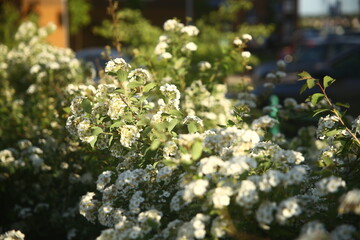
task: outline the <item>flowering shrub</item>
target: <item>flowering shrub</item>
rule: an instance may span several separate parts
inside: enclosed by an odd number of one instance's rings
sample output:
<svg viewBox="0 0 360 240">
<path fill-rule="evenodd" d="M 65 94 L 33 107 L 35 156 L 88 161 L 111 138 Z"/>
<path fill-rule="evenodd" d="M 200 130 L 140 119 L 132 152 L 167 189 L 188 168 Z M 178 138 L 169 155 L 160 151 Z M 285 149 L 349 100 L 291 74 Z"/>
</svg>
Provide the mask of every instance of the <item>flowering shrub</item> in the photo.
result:
<svg viewBox="0 0 360 240">
<path fill-rule="evenodd" d="M 38 40 L 46 33 L 30 24 L 21 26 L 17 34 L 18 46 L 11 50 L 1 45 L 0 63 L 4 86 L 0 91 L 5 103 L 0 116 L 3 121 L 13 121 L 1 127 L 2 134 L 11 132 L 12 125 L 18 129 L 14 136 L 6 136 L 1 141 L 2 148 L 0 152 L 1 212 L 5 213 L 0 222 L 5 233 L 0 235 L 0 239 L 24 239 L 24 235 L 38 239 L 56 239 L 91 239 L 97 235 L 97 239 L 342 239 L 355 239 L 359 234 L 360 193 L 358 188 L 360 118 L 346 118 L 341 107 L 333 104 L 325 91 L 335 80 L 327 76 L 320 81 L 303 72 L 300 77 L 306 81 L 302 91 L 317 86 L 322 92 L 310 96 L 307 103 L 298 103 L 292 99 L 286 99 L 283 104 L 258 109 L 259 100 L 245 85 L 235 100 L 226 99 L 227 87 L 221 81 L 232 70 L 225 70 L 221 62 L 241 65 L 232 69 L 248 69 L 251 53 L 245 50 L 251 36 L 246 34 L 230 39 L 233 44 L 228 46 L 221 61 L 198 60 L 197 49 L 201 33 L 195 25 L 185 25 L 174 18 L 164 22 L 164 31 L 152 51 L 139 52 L 131 64 L 120 58 L 111 59 L 104 68 L 105 76 L 97 85 L 91 81 L 91 69 L 83 68 L 68 50 L 56 49 Z M 306 110 L 320 116 L 318 125 L 299 128 L 297 136 L 291 137 L 271 130 L 290 114 Z M 276 80 L 284 75 L 279 71 L 269 78 Z"/>
<path fill-rule="evenodd" d="M 70 49 L 57 48 L 46 43 L 45 38 L 53 29 L 53 25 L 43 28 L 39 28 L 32 23 L 26 22 L 21 25 L 16 34 L 12 48 L 0 44 L 0 65 L 1 85 L 0 94 L 1 98 L 0 113 L 1 124 L 0 129 L 0 207 L 1 217 L 0 221 L 1 231 L 15 228 L 20 230 L 32 239 L 48 239 L 51 232 L 56 234 L 59 239 L 79 237 L 85 239 L 89 238 L 93 231 L 77 229 L 79 225 L 87 224 L 78 216 L 78 201 L 81 195 L 91 190 L 92 177 L 98 174 L 96 165 L 92 160 L 97 154 L 88 154 L 86 148 L 82 148 L 75 142 L 68 138 L 65 127 L 66 119 L 66 108 L 75 93 L 80 89 L 91 92 L 91 86 L 83 85 L 91 81 L 91 68 L 84 66 L 74 55 Z M 3 239 L 20 239 L 22 234 L 12 233 L 7 233 Z"/>
<path fill-rule="evenodd" d="M 0 119 L 2 123 L 0 130 L 0 134 L 5 137 L 1 139 L 0 146 L 6 147 L 4 143 L 14 142 L 20 138 L 35 138 L 46 135 L 49 136 L 56 130 L 59 135 L 63 128 L 63 108 L 67 105 L 65 93 L 62 90 L 70 83 L 85 83 L 90 72 L 90 68 L 85 68 L 70 49 L 57 48 L 44 42 L 47 35 L 54 31 L 55 26 L 50 24 L 48 27 L 38 28 L 33 22 L 25 22 L 19 28 L 15 35 L 15 44 L 11 49 L 4 45 L 0 45 L 0 72 L 2 87 L 0 91 L 2 102 L 0 109 Z"/>
<path fill-rule="evenodd" d="M 223 238 L 246 239 L 287 239 L 291 238 L 308 239 L 314 236 L 335 239 L 354 239 L 357 232 L 355 224 L 356 216 L 337 218 L 338 214 L 358 213 L 357 189 L 353 189 L 358 178 L 357 167 L 359 146 L 355 144 L 358 139 L 358 118 L 353 121 L 352 128 L 345 132 L 337 131 L 333 133 L 337 121 L 341 122 L 337 114 L 321 119 L 317 130 L 312 127 L 301 128 L 297 137 L 286 139 L 284 135 L 273 135 L 267 130 L 277 124 L 277 120 L 267 116 L 249 117 L 256 109 L 256 97 L 247 92 L 241 93 L 244 97 L 234 102 L 224 99 L 225 88 L 212 82 L 212 63 L 201 62 L 198 69 L 193 68 L 192 56 L 196 50 L 196 42 L 192 40 L 199 32 L 195 26 L 185 26 L 174 18 L 164 23 L 165 35 L 161 36 L 154 52 L 159 58 L 146 69 L 134 68 L 120 58 L 108 62 L 104 72 L 113 77 L 113 84 L 100 84 L 92 95 L 75 97 L 70 106 L 72 113 L 67 122 L 68 131 L 96 149 L 106 149 L 115 159 L 116 164 L 105 169 L 98 177 L 96 183 L 97 192 L 89 192 L 82 197 L 80 203 L 80 214 L 91 222 L 98 222 L 106 228 L 97 239 L 214 239 Z M 248 37 L 234 39 L 234 49 L 245 61 L 239 63 L 246 65 L 247 54 L 242 47 Z M 297 103 L 289 99 L 284 104 L 286 108 L 297 108 Z M 319 103 L 310 96 L 312 106 Z M 349 190 L 338 203 L 337 199 Z M 210 113 L 204 114 L 204 105 Z M 216 104 L 211 105 L 213 98 Z M 217 117 L 209 117 L 212 113 Z"/>
</svg>

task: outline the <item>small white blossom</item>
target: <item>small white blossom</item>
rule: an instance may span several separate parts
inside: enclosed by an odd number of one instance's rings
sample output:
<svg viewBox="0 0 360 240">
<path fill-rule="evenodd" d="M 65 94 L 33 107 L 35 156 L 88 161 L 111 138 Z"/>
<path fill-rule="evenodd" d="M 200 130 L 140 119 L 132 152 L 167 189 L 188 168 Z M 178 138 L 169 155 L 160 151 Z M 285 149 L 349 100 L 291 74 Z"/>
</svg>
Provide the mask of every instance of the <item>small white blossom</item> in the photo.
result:
<svg viewBox="0 0 360 240">
<path fill-rule="evenodd" d="M 326 195 L 330 193 L 334 193 L 337 192 L 340 187 L 345 187 L 346 185 L 345 181 L 343 181 L 340 177 L 330 176 L 331 177 L 321 179 L 320 181 L 316 182 L 316 187 L 321 195 Z"/>
<path fill-rule="evenodd" d="M 252 36 L 249 34 L 243 34 L 242 37 L 242 39 L 249 41 L 252 40 Z"/>
<path fill-rule="evenodd" d="M 181 33 L 185 33 L 189 36 L 197 36 L 199 33 L 199 29 L 195 26 L 187 25 L 189 26 L 184 26 L 180 31 Z"/>
<path fill-rule="evenodd" d="M 233 193 L 233 191 L 230 187 L 224 186 L 226 187 L 217 187 L 214 191 L 211 196 L 211 202 L 213 203 L 214 207 L 220 209 L 230 204 L 230 198 Z"/>
<path fill-rule="evenodd" d="M 192 52 L 196 51 L 198 47 L 197 46 L 196 44 L 192 42 L 187 42 L 189 43 L 186 43 L 182 49 L 182 51 L 187 52 Z"/>
<path fill-rule="evenodd" d="M 115 58 L 115 59 L 108 61 L 106 65 L 105 70 L 106 73 L 111 72 L 116 72 L 120 70 L 124 71 L 128 71 L 131 67 L 123 58 Z"/>
<path fill-rule="evenodd" d="M 248 51 L 243 51 L 241 54 L 242 57 L 245 58 L 250 58 L 251 57 L 251 53 Z"/>
<path fill-rule="evenodd" d="M 295 198 L 289 198 L 289 199 L 282 201 L 277 209 L 276 218 L 280 224 L 285 224 L 289 218 L 300 215 L 302 212 L 300 205 L 298 204 L 298 200 Z"/>
</svg>

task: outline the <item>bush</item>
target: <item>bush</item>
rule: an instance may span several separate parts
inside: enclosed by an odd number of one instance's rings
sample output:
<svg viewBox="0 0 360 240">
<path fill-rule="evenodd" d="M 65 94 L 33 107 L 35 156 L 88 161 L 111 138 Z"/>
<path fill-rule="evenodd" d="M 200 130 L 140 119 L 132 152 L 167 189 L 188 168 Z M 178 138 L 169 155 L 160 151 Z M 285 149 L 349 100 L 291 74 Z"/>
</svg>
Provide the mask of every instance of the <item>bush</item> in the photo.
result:
<svg viewBox="0 0 360 240">
<path fill-rule="evenodd" d="M 106 64 L 104 78 L 98 83 L 86 84 L 86 70 L 77 65 L 71 65 L 61 73 L 61 57 L 57 58 L 60 66 L 54 69 L 40 57 L 12 65 L 6 65 L 1 73 L 7 79 L 3 96 L 8 97 L 8 108 L 15 109 L 11 104 L 17 99 L 27 99 L 33 83 L 38 90 L 31 105 L 20 105 L 18 112 L 23 115 L 12 116 L 6 108 L 0 117 L 15 119 L 24 133 L 8 137 L 10 145 L 0 152 L 1 181 L 2 209 L 6 216 L 1 224 L 5 230 L 19 229 L 31 238 L 47 239 L 59 232 L 62 238 L 75 239 L 132 239 L 353 239 L 358 235 L 359 207 L 359 119 L 346 119 L 340 107 L 332 104 L 325 91 L 335 80 L 327 76 L 320 82 L 304 72 L 300 77 L 306 82 L 302 90 L 319 86 L 323 94 L 310 95 L 308 103 L 299 104 L 289 98 L 281 105 L 259 109 L 257 97 L 249 91 L 250 87 L 244 86 L 237 99 L 230 100 L 225 97 L 227 89 L 223 82 L 225 77 L 238 69 L 248 69 L 250 52 L 245 51 L 251 36 L 247 34 L 229 39 L 233 44 L 227 45 L 224 58 L 227 65 L 241 65 L 226 70 L 220 62 L 211 62 L 196 55 L 200 32 L 197 27 L 183 24 L 174 18 L 164 22 L 164 31 L 153 51 L 148 49 L 137 55 L 131 65 L 121 58 L 112 59 Z M 300 128 L 293 138 L 272 130 L 289 114 L 313 111 L 321 116 L 318 126 Z M 20 123 L 26 118 L 34 120 L 37 131 L 30 130 Z M 11 62 L 12 52 L 3 47 L 2 62 Z M 0 237 L 25 238 L 21 232 L 9 231 Z M 39 104 L 52 98 L 54 103 L 42 116 L 45 105 Z M 7 66 L 16 66 L 25 78 L 18 78 L 15 69 Z M 12 126 L 4 126 L 2 131 L 10 134 Z M 43 71 L 30 70 L 44 66 L 44 77 L 39 77 Z M 47 231 L 41 231 L 50 222 L 52 227 Z M 25 137 L 25 133 L 32 139 L 15 141 Z M 81 221 L 75 211 L 84 216 Z M 66 137 L 64 126 L 71 135 Z M 27 43 L 31 45 L 30 34 Z M 279 71 L 277 77 L 284 75 Z M 47 49 L 46 45 L 38 48 Z"/>
</svg>

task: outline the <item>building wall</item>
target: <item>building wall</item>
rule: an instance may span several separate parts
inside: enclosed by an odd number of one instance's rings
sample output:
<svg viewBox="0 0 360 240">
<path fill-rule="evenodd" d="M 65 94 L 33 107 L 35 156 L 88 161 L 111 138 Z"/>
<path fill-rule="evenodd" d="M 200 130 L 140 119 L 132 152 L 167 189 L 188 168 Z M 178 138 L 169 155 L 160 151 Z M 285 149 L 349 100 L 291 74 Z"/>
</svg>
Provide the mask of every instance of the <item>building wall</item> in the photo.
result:
<svg viewBox="0 0 360 240">
<path fill-rule="evenodd" d="M 48 41 L 55 46 L 62 47 L 69 47 L 68 34 L 68 29 L 65 25 L 66 21 L 64 21 L 64 15 L 63 15 L 65 8 L 65 0 L 22 0 L 22 11 L 25 12 L 30 8 L 38 14 L 39 18 L 39 22 L 40 26 L 46 26 L 49 22 L 53 22 L 57 26 L 57 30 L 52 34 L 48 37 Z"/>
</svg>

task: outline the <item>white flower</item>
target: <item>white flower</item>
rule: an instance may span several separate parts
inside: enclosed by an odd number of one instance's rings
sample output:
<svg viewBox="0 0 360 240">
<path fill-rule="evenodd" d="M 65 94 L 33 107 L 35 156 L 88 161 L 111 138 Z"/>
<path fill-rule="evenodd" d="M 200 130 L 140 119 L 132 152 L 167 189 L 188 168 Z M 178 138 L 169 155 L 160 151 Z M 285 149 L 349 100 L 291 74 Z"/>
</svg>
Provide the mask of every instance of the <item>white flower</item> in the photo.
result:
<svg viewBox="0 0 360 240">
<path fill-rule="evenodd" d="M 190 36 L 197 36 L 199 33 L 199 31 L 197 27 L 196 26 L 192 26 L 191 25 L 187 26 L 184 26 L 180 31 L 181 33 L 185 33 Z"/>
<path fill-rule="evenodd" d="M 15 161 L 15 159 L 12 152 L 10 150 L 6 149 L 1 151 L 0 152 L 0 163 L 3 163 L 1 164 L 7 165 Z"/>
<path fill-rule="evenodd" d="M 140 138 L 140 133 L 138 129 L 135 125 L 122 125 L 120 129 L 120 136 L 121 134 L 120 142 L 122 146 L 129 148 L 136 142 L 136 140 Z"/>
<path fill-rule="evenodd" d="M 171 59 L 172 58 L 172 54 L 168 52 L 163 52 L 165 53 L 160 54 L 160 59 Z"/>
<path fill-rule="evenodd" d="M 228 225 L 227 221 L 223 219 L 218 216 L 212 222 L 211 230 L 211 234 L 215 237 L 220 238 L 224 236 L 225 236 L 226 232 L 225 229 L 226 229 Z"/>
<path fill-rule="evenodd" d="M 25 236 L 21 231 L 17 230 L 10 230 L 12 231 L 8 231 L 3 234 L 0 235 L 0 240 L 24 240 L 25 238 Z"/>
<path fill-rule="evenodd" d="M 256 185 L 251 181 L 249 180 L 242 180 L 241 183 L 239 190 L 238 188 L 238 193 L 236 197 L 236 202 L 241 206 L 246 207 L 250 207 L 258 201 L 258 197 Z"/>
<path fill-rule="evenodd" d="M 228 176 L 233 176 L 240 175 L 246 171 L 250 170 L 250 168 L 255 168 L 257 164 L 255 160 L 250 157 L 239 155 L 241 156 L 236 156 L 227 161 L 224 162 L 220 167 L 220 172 L 225 175 Z"/>
<path fill-rule="evenodd" d="M 274 219 L 273 214 L 275 210 L 276 212 L 277 206 L 276 208 L 276 203 L 272 202 L 266 202 L 268 201 L 264 202 L 259 206 L 259 207 L 256 212 L 256 218 L 262 228 L 267 230 L 270 228 L 269 226 L 272 222 Z"/>
<path fill-rule="evenodd" d="M 178 31 L 183 28 L 184 25 L 177 20 L 175 19 L 170 19 L 166 21 L 165 22 L 163 26 L 164 30 L 167 31 Z"/>
<path fill-rule="evenodd" d="M 251 57 L 251 53 L 248 51 L 243 51 L 241 54 L 243 58 L 250 58 Z"/>
<path fill-rule="evenodd" d="M 223 160 L 218 157 L 214 156 L 209 156 L 211 157 L 201 159 L 200 162 L 198 169 L 199 174 L 200 176 L 205 175 L 211 174 L 216 172 L 219 167 L 224 165 L 225 164 Z"/>
<path fill-rule="evenodd" d="M 243 41 L 237 37 L 233 40 L 233 44 L 237 47 L 240 47 L 243 43 Z"/>
<path fill-rule="evenodd" d="M 249 41 L 252 40 L 252 36 L 249 34 L 243 34 L 242 37 L 242 39 Z"/>
<path fill-rule="evenodd" d="M 353 189 L 342 196 L 340 200 L 339 213 L 340 214 L 351 212 L 356 213 L 354 214 L 360 215 L 360 190 L 358 189 Z"/>
<path fill-rule="evenodd" d="M 302 226 L 299 238 L 296 239 L 299 240 L 310 240 L 327 239 L 331 239 L 333 240 L 329 235 L 324 226 L 321 222 L 317 221 L 311 221 Z"/>
<path fill-rule="evenodd" d="M 187 45 L 186 43 L 182 49 L 182 51 L 187 52 L 191 52 L 196 51 L 198 47 L 197 46 L 194 42 L 188 42 Z"/>
<path fill-rule="evenodd" d="M 307 171 L 305 167 L 303 166 L 296 166 L 294 167 L 286 173 L 284 178 L 287 185 L 299 184 L 304 181 Z"/>
<path fill-rule="evenodd" d="M 276 214 L 276 218 L 280 224 L 285 224 L 288 219 L 292 217 L 300 215 L 302 212 L 302 211 L 299 204 L 298 205 L 298 200 L 295 198 L 289 198 L 289 199 L 282 201 L 279 206 Z"/>
<path fill-rule="evenodd" d="M 152 78 L 150 72 L 148 70 L 140 68 L 136 68 L 130 72 L 128 76 L 129 80 L 129 82 L 140 80 L 142 83 L 146 84 L 146 83 L 151 81 Z"/>
<path fill-rule="evenodd" d="M 353 240 L 357 232 L 355 227 L 351 225 L 343 224 L 344 225 L 337 226 L 331 233 L 331 240 Z"/>
<path fill-rule="evenodd" d="M 115 59 L 108 61 L 106 65 L 105 70 L 106 73 L 111 72 L 116 72 L 120 70 L 124 71 L 128 71 L 131 67 L 123 58 L 115 58 Z"/>
<path fill-rule="evenodd" d="M 281 172 L 277 170 L 268 170 L 261 178 L 258 184 L 261 191 L 268 192 L 270 191 L 272 187 L 275 187 L 279 185 L 283 179 L 284 178 L 284 174 Z"/>
<path fill-rule="evenodd" d="M 217 187 L 212 194 L 211 199 L 212 204 L 213 202 L 214 207 L 220 209 L 230 204 L 230 197 L 233 193 L 233 191 L 230 187 L 224 186 L 226 187 Z"/>
<path fill-rule="evenodd" d="M 111 178 L 111 177 L 113 173 L 112 171 L 105 171 L 103 172 L 99 175 L 96 184 L 97 182 L 97 190 L 102 191 L 103 191 L 107 184 L 110 182 Z"/>
<path fill-rule="evenodd" d="M 204 179 L 200 179 L 193 181 L 185 186 L 183 197 L 184 201 L 188 203 L 191 202 L 194 197 L 199 197 L 204 195 L 206 191 L 209 184 L 208 180 Z"/>
<path fill-rule="evenodd" d="M 205 61 L 202 61 L 198 63 L 199 70 L 201 71 L 205 71 L 211 68 L 211 64 L 209 62 Z"/>
<path fill-rule="evenodd" d="M 126 106 L 127 106 L 122 99 L 122 98 L 115 96 L 111 98 L 110 101 L 108 109 L 107 114 L 112 120 L 116 120 L 120 118 L 121 116 L 125 111 Z"/>
<path fill-rule="evenodd" d="M 345 187 L 346 185 L 345 181 L 343 181 L 340 177 L 330 176 L 331 177 L 321 179 L 317 182 L 316 183 L 316 188 L 318 189 L 320 194 L 325 195 L 330 194 L 328 193 L 333 193 L 337 192 L 340 187 Z"/>
<path fill-rule="evenodd" d="M 84 216 L 89 221 L 94 222 L 96 218 L 95 213 L 96 215 L 97 209 L 97 208 L 99 205 L 99 201 L 93 199 L 93 198 L 95 195 L 95 193 L 93 192 L 88 192 L 86 195 L 82 196 L 79 206 L 79 208 L 80 214 Z"/>
<path fill-rule="evenodd" d="M 154 52 L 156 55 L 160 55 L 166 52 L 167 47 L 168 49 L 168 44 L 165 42 L 162 41 L 158 43 L 155 48 Z"/>
</svg>

